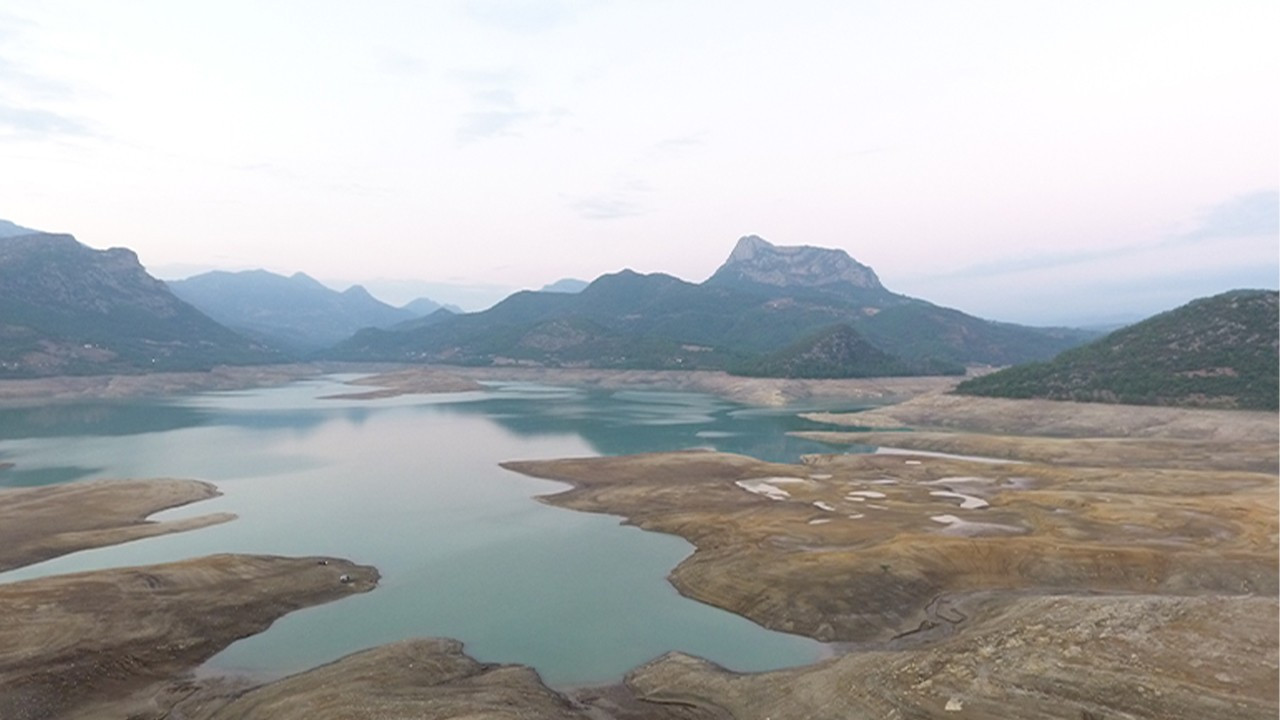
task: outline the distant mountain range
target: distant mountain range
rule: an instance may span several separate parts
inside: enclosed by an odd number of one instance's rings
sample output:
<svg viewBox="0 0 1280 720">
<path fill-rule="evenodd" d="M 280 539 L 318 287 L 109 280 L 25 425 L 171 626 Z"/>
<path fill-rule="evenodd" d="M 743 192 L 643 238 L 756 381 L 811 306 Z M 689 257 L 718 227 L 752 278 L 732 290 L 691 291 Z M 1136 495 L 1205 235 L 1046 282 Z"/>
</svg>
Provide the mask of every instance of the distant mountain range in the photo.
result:
<svg viewBox="0 0 1280 720">
<path fill-rule="evenodd" d="M 0 377 L 122 373 L 157 370 L 204 370 L 220 364 L 254 364 L 281 361 L 281 354 L 229 330 L 173 295 L 163 283 L 147 274 L 132 251 L 121 248 L 99 251 L 82 245 L 69 235 L 29 232 L 5 222 L 0 240 Z"/>
<path fill-rule="evenodd" d="M 1262 290 L 1237 290 L 1198 300 L 1114 332 L 1090 344 L 1064 352 L 1049 362 L 1026 364 L 964 382 L 956 388 L 956 393 L 1013 398 L 1030 398 L 1151 405 L 1171 405 L 1278 410 L 1280 400 L 1280 293 Z"/>
<path fill-rule="evenodd" d="M 1113 402 L 1277 409 L 1280 344 L 1276 291 L 1235 291 L 1199 301 L 1117 331 L 1087 346 L 1097 333 L 991 322 L 887 290 L 873 271 L 841 251 L 810 247 L 777 247 L 755 236 L 741 238 L 725 263 L 706 281 L 696 285 L 665 274 L 642 275 L 628 270 L 603 276 L 579 289 L 575 281 L 555 282 L 548 291 L 515 293 L 485 312 L 462 314 L 423 299 L 399 309 L 380 302 L 358 286 L 339 293 L 300 273 L 287 277 L 263 271 L 209 273 L 166 285 L 149 275 L 130 249 L 93 250 L 68 235 L 43 233 L 0 220 L 0 378 L 204 369 L 217 365 L 279 362 L 306 353 L 337 359 L 489 365 L 528 364 L 575 367 L 720 369 L 747 375 L 789 377 L 847 377 L 961 372 L 966 363 L 1016 366 L 960 385 L 958 393 Z"/>
<path fill-rule="evenodd" d="M 573 294 L 580 292 L 588 286 L 589 282 L 583 280 L 572 278 L 563 278 L 553 283 L 546 285 L 539 290 L 542 292 L 565 293 Z"/>
<path fill-rule="evenodd" d="M 408 308 L 395 308 L 374 298 L 358 284 L 341 293 L 331 289 L 301 272 L 286 277 L 262 269 L 238 272 L 215 271 L 167 283 L 174 293 L 214 319 L 239 332 L 294 353 L 306 354 L 332 345 L 367 327 L 387 327 L 416 318 L 420 313 Z M 441 306 L 422 298 L 415 307 L 433 312 Z"/>
<path fill-rule="evenodd" d="M 628 270 L 600 277 L 577 294 L 520 291 L 484 312 L 442 318 L 424 326 L 364 330 L 326 353 L 334 359 L 422 362 L 489 365 L 516 364 L 634 368 L 707 368 L 763 372 L 761 360 L 841 325 L 837 344 L 848 350 L 864 345 L 882 354 L 871 365 L 893 366 L 906 373 L 954 372 L 967 363 L 1008 364 L 1045 358 L 1097 336 L 1078 330 L 1035 328 L 987 321 L 886 290 L 872 270 L 841 251 L 810 247 L 778 247 L 751 235 L 740 240 L 724 265 L 706 282 L 695 285 L 665 274 L 642 275 Z M 794 372 L 839 376 L 841 371 L 827 366 L 838 351 L 807 353 L 800 347 L 794 351 L 824 368 L 806 370 L 791 363 Z M 857 363 L 848 367 L 844 376 L 866 373 Z M 854 354 L 871 359 L 866 349 Z"/>
<path fill-rule="evenodd" d="M 423 297 L 419 297 L 402 306 L 404 310 L 409 311 L 414 317 L 424 317 L 432 314 L 442 309 L 446 310 L 451 313 L 458 314 L 463 312 L 458 306 L 451 304 L 441 304 L 429 298 Z"/>
<path fill-rule="evenodd" d="M 33 234 L 40 232 L 32 229 L 23 227 L 9 221 L 0 219 L 0 238 L 12 237 Z"/>
</svg>

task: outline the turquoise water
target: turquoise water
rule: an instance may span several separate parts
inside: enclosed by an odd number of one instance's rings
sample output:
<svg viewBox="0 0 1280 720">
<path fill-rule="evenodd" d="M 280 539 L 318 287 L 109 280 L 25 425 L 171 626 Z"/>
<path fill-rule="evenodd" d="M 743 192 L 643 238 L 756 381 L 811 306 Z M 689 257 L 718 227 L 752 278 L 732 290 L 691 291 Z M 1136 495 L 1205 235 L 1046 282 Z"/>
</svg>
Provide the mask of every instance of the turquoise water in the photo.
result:
<svg viewBox="0 0 1280 720">
<path fill-rule="evenodd" d="M 766 630 L 740 617 L 678 596 L 664 576 L 692 550 L 683 539 L 622 526 L 619 518 L 551 508 L 532 499 L 565 487 L 502 470 L 502 460 L 604 455 L 704 447 L 786 462 L 823 447 L 784 435 L 807 425 L 792 410 L 751 410 L 705 395 L 645 392 L 592 392 L 523 384 L 495 384 L 486 392 L 354 401 L 320 399 L 349 389 L 335 377 L 264 390 L 203 394 L 161 401 L 106 402 L 0 411 L 0 461 L 16 465 L 0 474 L 0 486 L 27 486 L 103 477 L 191 477 L 215 482 L 224 496 L 156 515 L 161 519 L 230 511 L 240 518 L 224 525 L 78 553 L 1 575 L 3 581 L 96 568 L 159 562 L 218 552 L 340 556 L 379 567 L 383 580 L 371 593 L 289 614 L 263 633 L 236 643 L 208 663 L 210 668 L 277 675 L 295 672 L 377 644 L 418 636 L 448 636 L 463 640 L 469 653 L 483 661 L 532 664 L 548 683 L 561 686 L 616 681 L 629 669 L 670 650 L 694 653 L 741 672 L 811 663 L 824 649 L 812 640 Z"/>
</svg>

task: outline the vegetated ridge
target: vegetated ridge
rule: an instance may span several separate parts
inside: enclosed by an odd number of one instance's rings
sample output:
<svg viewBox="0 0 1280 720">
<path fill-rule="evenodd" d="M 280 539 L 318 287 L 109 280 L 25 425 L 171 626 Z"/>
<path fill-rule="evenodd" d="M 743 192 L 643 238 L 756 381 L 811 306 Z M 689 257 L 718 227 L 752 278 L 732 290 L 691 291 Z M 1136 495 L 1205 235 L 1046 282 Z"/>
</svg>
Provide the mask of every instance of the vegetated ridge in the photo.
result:
<svg viewBox="0 0 1280 720">
<path fill-rule="evenodd" d="M 424 317 L 432 314 L 444 308 L 451 313 L 461 313 L 462 311 L 458 306 L 451 304 L 443 304 L 435 301 L 427 297 L 419 297 L 402 306 L 402 309 L 407 311 L 416 317 Z"/>
<path fill-rule="evenodd" d="M 1280 323 L 1276 290 L 1236 290 L 1195 301 L 1112 333 L 1092 343 L 1062 353 L 1051 361 L 1020 365 L 960 384 L 955 393 L 1013 398 L 1030 398 L 1147 405 L 1169 405 L 1274 410 L 1280 406 Z"/>
<path fill-rule="evenodd" d="M 839 324 L 821 330 L 817 333 L 779 351 L 758 357 L 731 368 L 730 372 L 744 376 L 816 379 L 837 378 L 908 376 L 935 374 L 964 374 L 963 366 L 934 361 L 912 365 L 875 347 L 848 324 Z"/>
<path fill-rule="evenodd" d="M 133 252 L 119 247 L 101 251 L 86 247 L 69 235 L 36 232 L 0 238 L 0 377 L 23 377 L 189 370 L 205 370 L 221 364 L 256 364 L 281 361 L 280 354 L 231 331 L 173 295 L 163 283 L 146 273 Z"/>
<path fill-rule="evenodd" d="M 387 327 L 416 318 L 421 314 L 407 308 L 397 308 L 379 301 L 358 284 L 342 292 L 329 288 L 300 271 L 288 277 L 263 270 L 238 272 L 214 271 L 167 283 L 175 294 L 218 321 L 242 333 L 292 352 L 305 354 L 334 344 L 367 327 Z M 422 298 L 415 307 L 423 309 L 430 300 Z"/>
<path fill-rule="evenodd" d="M 590 283 L 586 281 L 574 278 L 563 278 L 551 283 L 543 286 L 540 290 L 542 292 L 550 292 L 567 293 L 571 294 L 580 292 L 587 287 Z"/>
<path fill-rule="evenodd" d="M 899 374 L 954 372 L 967 363 L 1004 364 L 1047 358 L 1095 335 L 1062 328 L 1036 328 L 992 322 L 886 290 L 873 271 L 841 250 L 806 247 L 777 247 L 755 236 L 742 237 L 721 269 L 700 285 L 659 273 L 644 275 L 628 270 L 602 276 L 576 294 L 520 291 L 486 311 L 384 330 L 364 330 L 325 354 L 335 359 L 442 363 L 466 365 L 532 365 L 574 367 L 664 369 L 722 369 L 769 374 L 784 372 L 803 377 L 853 377 L 865 375 L 871 366 L 883 365 Z M 837 346 L 866 343 L 888 358 L 874 359 L 864 350 L 842 356 L 860 360 L 847 367 L 833 366 Z M 816 349 L 804 345 L 841 326 L 845 327 Z"/>
</svg>

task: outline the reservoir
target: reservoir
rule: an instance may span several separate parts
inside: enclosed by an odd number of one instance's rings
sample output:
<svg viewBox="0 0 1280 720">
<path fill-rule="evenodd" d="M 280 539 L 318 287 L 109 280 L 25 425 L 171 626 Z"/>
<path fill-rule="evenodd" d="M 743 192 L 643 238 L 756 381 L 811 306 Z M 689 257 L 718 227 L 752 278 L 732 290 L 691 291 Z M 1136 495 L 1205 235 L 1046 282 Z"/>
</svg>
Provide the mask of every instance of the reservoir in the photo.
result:
<svg viewBox="0 0 1280 720">
<path fill-rule="evenodd" d="M 627 670 L 671 650 L 689 652 L 741 672 L 808 664 L 823 655 L 823 645 L 809 639 L 767 630 L 741 617 L 679 596 L 664 578 L 693 548 L 682 539 L 621 525 L 621 518 L 549 507 L 534 498 L 566 487 L 502 470 L 498 462 L 706 448 L 786 462 L 830 448 L 784 435 L 811 426 L 789 409 L 750 409 L 706 395 L 631 391 L 589 391 L 516 383 L 492 383 L 487 391 L 367 400 L 327 399 L 353 390 L 338 376 L 275 388 L 141 400 L 0 409 L 0 462 L 15 466 L 0 472 L 0 487 L 30 486 L 97 478 L 187 477 L 214 482 L 224 496 L 157 514 L 157 520 L 232 511 L 239 519 L 221 525 L 74 554 L 0 575 L 1 582 L 83 570 L 161 562 L 222 552 L 338 556 L 378 567 L 383 578 L 375 591 L 287 615 L 262 634 L 239 641 L 208 662 L 211 670 L 280 676 L 316 666 L 360 649 L 411 637 L 457 637 L 479 661 L 530 664 L 554 687 L 618 681 Z"/>
</svg>

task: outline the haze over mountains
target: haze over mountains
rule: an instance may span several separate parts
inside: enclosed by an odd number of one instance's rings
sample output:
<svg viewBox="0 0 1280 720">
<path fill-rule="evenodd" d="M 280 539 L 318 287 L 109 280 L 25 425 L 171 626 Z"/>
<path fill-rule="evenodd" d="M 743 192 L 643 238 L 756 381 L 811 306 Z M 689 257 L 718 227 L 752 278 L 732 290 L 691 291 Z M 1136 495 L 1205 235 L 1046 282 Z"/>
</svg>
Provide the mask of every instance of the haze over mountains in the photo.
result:
<svg viewBox="0 0 1280 720">
<path fill-rule="evenodd" d="M 1038 328 L 993 322 L 888 290 L 872 269 L 841 251 L 806 246 L 778 247 L 754 235 L 740 239 L 724 264 L 702 284 L 659 273 L 644 275 L 628 270 L 604 275 L 583 287 L 568 279 L 537 292 L 518 292 L 484 312 L 460 314 L 423 299 L 400 309 L 380 302 L 358 285 L 340 293 L 299 272 L 287 277 L 264 271 L 214 272 L 166 284 L 150 276 L 129 249 L 93 250 L 68 235 L 42 233 L 0 220 L 0 376 L 15 377 L 205 369 L 221 364 L 264 364 L 300 358 L 475 365 L 523 364 L 568 367 L 725 370 L 745 375 L 813 378 L 959 373 L 972 364 L 1019 366 L 963 385 L 963 391 L 984 394 L 1131 403 L 1186 404 L 1274 409 L 1277 403 L 1276 291 L 1235 291 L 1199 301 L 1116 332 L 1095 343 L 1058 355 L 1098 334 L 1065 328 Z"/>
<path fill-rule="evenodd" d="M 358 284 L 342 292 L 333 290 L 300 271 L 287 277 L 263 270 L 238 272 L 215 271 L 167 283 L 173 292 L 214 319 L 241 333 L 295 353 L 306 354 L 332 345 L 367 327 L 389 327 L 439 310 L 442 306 L 424 297 L 403 308 L 393 307 L 376 299 Z"/>
<path fill-rule="evenodd" d="M 1007 364 L 1050 357 L 1093 336 L 1078 330 L 1033 328 L 987 321 L 886 290 L 873 271 L 841 251 L 810 247 L 777 247 L 757 236 L 742 237 L 723 266 L 708 280 L 698 285 L 661 273 L 642 275 L 629 270 L 600 277 L 576 295 L 521 291 L 483 312 L 446 318 L 427 327 L 392 330 L 365 330 L 328 353 L 335 359 L 470 364 L 539 364 L 600 367 L 748 369 L 759 356 L 783 350 L 824 329 L 843 324 L 909 373 L 953 372 L 966 363 Z"/>
</svg>

